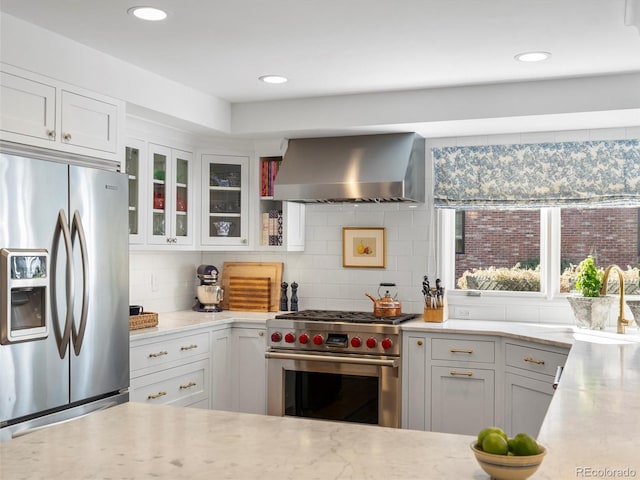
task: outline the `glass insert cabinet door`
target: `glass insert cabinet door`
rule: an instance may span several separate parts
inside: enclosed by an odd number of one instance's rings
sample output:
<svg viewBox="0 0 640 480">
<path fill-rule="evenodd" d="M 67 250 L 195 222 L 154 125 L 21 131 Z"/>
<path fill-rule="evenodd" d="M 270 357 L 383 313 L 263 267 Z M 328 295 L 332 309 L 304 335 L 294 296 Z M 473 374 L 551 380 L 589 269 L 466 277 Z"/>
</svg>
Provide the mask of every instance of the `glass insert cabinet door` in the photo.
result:
<svg viewBox="0 0 640 480">
<path fill-rule="evenodd" d="M 140 244 L 144 243 L 145 223 L 145 198 L 144 194 L 147 176 L 146 173 L 146 145 L 144 141 L 136 139 L 130 138 L 126 140 L 125 157 L 125 172 L 128 176 L 129 191 L 128 212 L 128 220 L 129 244 Z"/>
<path fill-rule="evenodd" d="M 177 244 L 187 245 L 192 243 L 192 213 L 190 209 L 192 204 L 192 191 L 191 187 L 192 167 L 192 157 L 190 153 L 162 146 L 149 144 L 149 160 L 151 172 L 151 191 L 148 196 L 151 206 L 151 213 L 149 217 L 149 243 L 170 245 Z"/>
<path fill-rule="evenodd" d="M 177 243 L 180 243 L 190 236 L 189 208 L 190 188 L 189 181 L 190 159 L 185 157 L 184 152 L 174 152 L 175 178 L 175 193 L 172 198 L 175 198 L 175 209 L 173 213 L 174 234 Z"/>
<path fill-rule="evenodd" d="M 207 245 L 246 245 L 248 241 L 248 157 L 203 154 L 202 159 L 203 207 L 202 230 L 202 244 Z"/>
</svg>

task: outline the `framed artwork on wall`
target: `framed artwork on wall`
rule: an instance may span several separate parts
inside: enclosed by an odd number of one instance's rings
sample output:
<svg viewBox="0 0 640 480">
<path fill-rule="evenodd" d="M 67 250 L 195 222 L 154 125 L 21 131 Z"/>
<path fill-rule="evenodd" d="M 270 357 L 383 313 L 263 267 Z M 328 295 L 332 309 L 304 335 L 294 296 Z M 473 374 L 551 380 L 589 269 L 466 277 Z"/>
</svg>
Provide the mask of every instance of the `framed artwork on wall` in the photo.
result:
<svg viewBox="0 0 640 480">
<path fill-rule="evenodd" d="M 342 232 L 343 254 L 343 267 L 366 268 L 386 268 L 386 233 L 384 227 L 343 227 Z"/>
</svg>

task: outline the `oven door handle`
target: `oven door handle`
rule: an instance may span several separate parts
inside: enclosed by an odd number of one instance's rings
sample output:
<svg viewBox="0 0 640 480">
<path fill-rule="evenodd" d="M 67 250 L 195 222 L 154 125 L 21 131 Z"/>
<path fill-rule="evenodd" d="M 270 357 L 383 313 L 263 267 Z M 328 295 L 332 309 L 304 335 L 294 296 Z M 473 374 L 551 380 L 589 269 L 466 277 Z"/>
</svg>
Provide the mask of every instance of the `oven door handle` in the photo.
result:
<svg viewBox="0 0 640 480">
<path fill-rule="evenodd" d="M 368 365 L 388 367 L 397 368 L 399 363 L 399 359 L 376 359 L 357 357 L 348 357 L 336 356 L 318 355 L 294 353 L 266 352 L 264 356 L 268 359 L 295 360 L 304 361 L 329 362 L 337 363 L 335 362 L 362 365 Z"/>
</svg>

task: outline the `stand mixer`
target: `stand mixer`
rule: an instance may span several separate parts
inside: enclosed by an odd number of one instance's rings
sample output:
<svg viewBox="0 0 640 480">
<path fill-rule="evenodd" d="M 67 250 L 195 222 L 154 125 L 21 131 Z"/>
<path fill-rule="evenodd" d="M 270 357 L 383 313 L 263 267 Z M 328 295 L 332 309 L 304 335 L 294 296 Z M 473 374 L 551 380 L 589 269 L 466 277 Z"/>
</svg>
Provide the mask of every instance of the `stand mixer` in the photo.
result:
<svg viewBox="0 0 640 480">
<path fill-rule="evenodd" d="M 223 298 L 223 290 L 220 286 L 216 285 L 218 277 L 218 269 L 212 265 L 200 265 L 197 269 L 197 276 L 200 280 L 201 284 L 197 288 L 197 302 L 193 309 L 200 312 L 218 312 L 223 310 L 219 305 Z"/>
</svg>

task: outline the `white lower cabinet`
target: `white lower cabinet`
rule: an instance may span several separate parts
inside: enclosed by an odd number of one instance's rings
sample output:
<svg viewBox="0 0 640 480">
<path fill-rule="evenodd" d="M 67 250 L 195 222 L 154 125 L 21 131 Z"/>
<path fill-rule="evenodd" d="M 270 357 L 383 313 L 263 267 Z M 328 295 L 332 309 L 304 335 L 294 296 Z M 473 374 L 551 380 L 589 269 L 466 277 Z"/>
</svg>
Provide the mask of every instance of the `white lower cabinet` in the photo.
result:
<svg viewBox="0 0 640 480">
<path fill-rule="evenodd" d="M 231 355 L 232 349 L 232 328 L 228 327 L 221 330 L 212 331 L 211 379 L 211 408 L 218 410 L 233 411 L 232 369 Z"/>
<path fill-rule="evenodd" d="M 135 336 L 131 339 L 130 362 L 130 401 L 154 404 L 165 404 L 209 408 L 210 386 L 210 343 L 208 330 L 187 334 L 182 332 L 137 340 Z"/>
<path fill-rule="evenodd" d="M 569 350 L 558 347 L 544 346 L 528 342 L 505 341 L 505 421 L 504 428 L 508 435 L 512 436 L 518 433 L 523 432 L 536 437 L 541 426 L 554 393 L 553 384 L 557 368 L 564 366 Z"/>
<path fill-rule="evenodd" d="M 483 428 L 494 425 L 502 427 L 511 437 L 522 431 L 536 437 L 554 393 L 553 382 L 557 368 L 564 365 L 570 349 L 505 337 L 443 333 L 403 332 L 403 373 L 402 424 L 403 428 L 475 435 Z"/>
<path fill-rule="evenodd" d="M 510 437 L 522 431 L 536 438 L 545 416 L 553 395 L 552 380 L 542 381 L 507 372 L 505 376 L 505 430 Z"/>
<path fill-rule="evenodd" d="M 215 409 L 247 413 L 266 414 L 266 389 L 265 328 L 247 328 L 229 327 L 224 329 L 212 332 L 211 408 Z"/>
<path fill-rule="evenodd" d="M 404 337 L 403 370 L 402 386 L 403 390 L 402 424 L 404 428 L 420 430 L 430 430 L 430 420 L 428 414 L 429 407 L 427 382 L 428 378 L 426 372 L 428 365 L 428 341 L 427 336 L 411 332 L 407 332 Z"/>
<path fill-rule="evenodd" d="M 168 404 L 249 413 L 266 414 L 266 389 L 265 328 L 261 326 L 257 328 L 226 326 L 187 334 L 179 332 L 138 339 L 133 334 L 131 341 L 130 401 L 160 404 Z"/>
<path fill-rule="evenodd" d="M 233 389 L 235 395 L 234 410 L 246 413 L 266 414 L 266 381 L 267 367 L 265 355 L 266 344 L 265 339 L 265 329 L 233 328 L 233 334 L 235 361 Z"/>
<path fill-rule="evenodd" d="M 433 366 L 431 373 L 431 430 L 441 432 L 474 435 L 484 428 L 495 424 L 495 374 L 493 370 L 455 366 Z"/>
<path fill-rule="evenodd" d="M 198 406 L 202 408 L 209 408 L 209 368 L 207 359 L 199 361 L 163 370 L 152 374 L 148 374 L 131 380 L 130 389 L 130 400 L 136 402 L 182 406 Z"/>
</svg>

